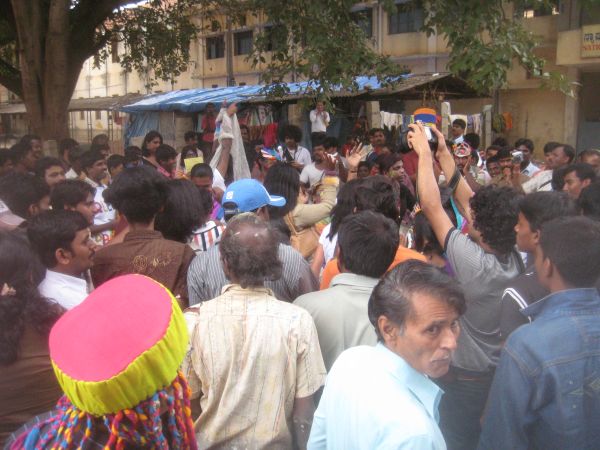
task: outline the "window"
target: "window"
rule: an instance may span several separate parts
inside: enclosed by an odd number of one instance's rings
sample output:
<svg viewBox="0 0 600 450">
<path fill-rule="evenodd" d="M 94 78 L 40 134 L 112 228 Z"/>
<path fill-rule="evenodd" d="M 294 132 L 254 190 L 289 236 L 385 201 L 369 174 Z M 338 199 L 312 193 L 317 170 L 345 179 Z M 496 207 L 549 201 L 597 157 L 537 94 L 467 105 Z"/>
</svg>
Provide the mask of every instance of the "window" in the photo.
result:
<svg viewBox="0 0 600 450">
<path fill-rule="evenodd" d="M 554 15 L 559 14 L 559 0 L 553 0 L 547 3 L 550 4 L 539 4 L 540 2 L 529 1 L 521 7 L 522 14 L 518 14 L 525 18 L 532 18 L 537 17 Z"/>
<path fill-rule="evenodd" d="M 395 34 L 417 32 L 421 29 L 424 23 L 423 10 L 409 5 L 396 5 L 396 12 L 388 17 L 388 34 Z"/>
<path fill-rule="evenodd" d="M 213 88 L 217 88 L 220 86 L 217 84 L 212 84 L 211 88 L 212 87 Z"/>
<path fill-rule="evenodd" d="M 118 44 L 119 44 L 117 40 L 113 40 L 112 42 L 111 40 L 111 59 L 112 63 L 118 63 L 119 61 L 118 48 Z"/>
<path fill-rule="evenodd" d="M 246 82 L 241 82 L 237 85 L 240 86 L 246 86 Z"/>
<path fill-rule="evenodd" d="M 280 25 L 272 25 L 264 27 L 264 33 L 266 37 L 267 41 L 267 51 L 271 51 L 283 48 L 287 48 L 286 44 L 287 38 L 287 29 Z"/>
<path fill-rule="evenodd" d="M 117 121 L 121 118 L 120 117 L 119 111 L 113 111 L 112 113 L 112 117 L 113 121 Z"/>
<path fill-rule="evenodd" d="M 216 59 L 224 57 L 225 50 L 225 46 L 224 35 L 212 37 L 206 39 L 206 53 L 207 51 L 206 59 Z"/>
<path fill-rule="evenodd" d="M 355 23 L 362 29 L 365 34 L 367 38 L 371 38 L 373 34 L 372 9 L 370 8 L 357 11 L 351 13 L 352 18 Z"/>
<path fill-rule="evenodd" d="M 253 31 L 245 31 L 241 32 L 234 33 L 234 55 L 247 55 L 252 52 L 253 42 Z"/>
<path fill-rule="evenodd" d="M 97 110 L 95 112 L 95 119 L 97 120 L 101 120 L 101 111 Z"/>
</svg>

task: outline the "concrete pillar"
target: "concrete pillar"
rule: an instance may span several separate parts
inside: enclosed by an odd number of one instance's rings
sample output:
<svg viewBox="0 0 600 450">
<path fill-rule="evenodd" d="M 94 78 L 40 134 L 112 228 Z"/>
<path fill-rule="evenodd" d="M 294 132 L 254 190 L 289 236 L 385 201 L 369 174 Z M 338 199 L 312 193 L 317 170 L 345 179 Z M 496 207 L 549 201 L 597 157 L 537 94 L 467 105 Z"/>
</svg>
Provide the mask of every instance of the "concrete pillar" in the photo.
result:
<svg viewBox="0 0 600 450">
<path fill-rule="evenodd" d="M 440 112 L 442 120 L 441 125 L 441 131 L 447 138 L 449 135 L 449 128 L 451 124 L 450 122 L 451 108 L 450 102 L 441 102 L 441 108 Z"/>
<path fill-rule="evenodd" d="M 380 106 L 378 101 L 370 101 L 366 103 L 366 115 L 370 128 L 381 128 L 381 123 Z"/>
<path fill-rule="evenodd" d="M 579 111 L 580 103 L 578 94 L 579 88 L 575 86 L 575 97 L 565 96 L 564 118 L 563 141 L 564 142 L 575 147 L 577 143 L 577 137 L 579 118 Z M 569 67 L 567 71 L 567 77 L 569 81 L 576 82 L 580 82 L 580 72 L 578 68 L 573 67 Z"/>
</svg>

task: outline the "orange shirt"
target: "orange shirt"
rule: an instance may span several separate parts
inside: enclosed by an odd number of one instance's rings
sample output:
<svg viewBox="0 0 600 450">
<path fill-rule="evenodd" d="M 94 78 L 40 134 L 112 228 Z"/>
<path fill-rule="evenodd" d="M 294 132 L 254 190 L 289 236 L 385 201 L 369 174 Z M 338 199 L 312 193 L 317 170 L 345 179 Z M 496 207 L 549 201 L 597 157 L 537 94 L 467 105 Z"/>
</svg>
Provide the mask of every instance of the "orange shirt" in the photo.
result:
<svg viewBox="0 0 600 450">
<path fill-rule="evenodd" d="M 393 269 L 397 265 L 408 260 L 413 259 L 419 260 L 427 263 L 427 259 L 421 254 L 415 251 L 402 246 L 399 246 L 393 261 L 389 267 L 388 271 Z M 334 258 L 328 262 L 323 271 L 320 286 L 320 291 L 329 288 L 332 279 L 340 273 L 337 262 L 337 258 Z"/>
</svg>

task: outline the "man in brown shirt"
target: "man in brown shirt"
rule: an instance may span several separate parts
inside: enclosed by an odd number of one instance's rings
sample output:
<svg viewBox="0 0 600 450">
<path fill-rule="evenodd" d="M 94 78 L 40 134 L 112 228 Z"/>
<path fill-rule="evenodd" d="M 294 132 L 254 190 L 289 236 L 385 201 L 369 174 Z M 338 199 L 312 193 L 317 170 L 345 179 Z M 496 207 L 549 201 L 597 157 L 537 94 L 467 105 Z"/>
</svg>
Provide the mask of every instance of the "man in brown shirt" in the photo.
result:
<svg viewBox="0 0 600 450">
<path fill-rule="evenodd" d="M 155 216 L 164 205 L 166 197 L 167 180 L 156 172 L 145 167 L 137 167 L 124 170 L 113 182 L 104 194 L 106 202 L 111 204 L 128 220 L 130 232 L 124 237 L 123 242 L 107 246 L 97 251 L 91 271 L 93 284 L 97 287 L 104 282 L 119 275 L 135 273 L 148 276 L 159 282 L 172 291 L 183 307 L 188 306 L 187 275 L 188 267 L 195 255 L 194 251 L 186 244 L 164 239 L 160 233 L 154 230 Z"/>
</svg>

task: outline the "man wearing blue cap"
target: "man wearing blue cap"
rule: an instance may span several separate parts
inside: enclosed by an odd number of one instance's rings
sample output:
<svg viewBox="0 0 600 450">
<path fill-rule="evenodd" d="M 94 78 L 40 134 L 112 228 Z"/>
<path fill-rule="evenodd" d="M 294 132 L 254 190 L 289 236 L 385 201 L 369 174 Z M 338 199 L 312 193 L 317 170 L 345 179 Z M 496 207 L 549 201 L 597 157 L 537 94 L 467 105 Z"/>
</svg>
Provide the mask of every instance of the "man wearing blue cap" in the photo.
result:
<svg viewBox="0 0 600 450">
<path fill-rule="evenodd" d="M 318 284 L 308 264 L 301 254 L 290 246 L 280 243 L 278 249 L 278 255 L 282 265 L 281 277 L 275 280 L 269 280 L 265 282 L 265 286 L 273 291 L 275 297 L 280 300 L 292 302 L 301 295 L 318 290 Z M 243 179 L 230 184 L 223 196 L 222 202 L 226 221 L 241 213 L 254 212 L 265 222 L 270 221 L 267 206 L 282 207 L 287 203 L 284 197 L 270 195 L 264 187 L 258 181 L 251 179 Z M 215 298 L 220 295 L 223 287 L 229 283 L 222 266 L 218 247 L 214 247 L 205 252 L 199 253 L 190 266 L 188 273 L 188 286 L 191 305 Z"/>
</svg>

